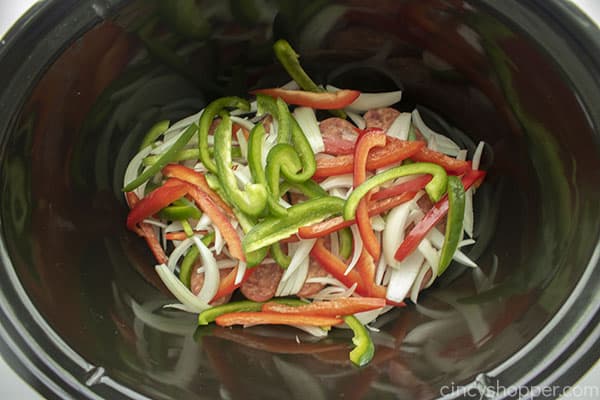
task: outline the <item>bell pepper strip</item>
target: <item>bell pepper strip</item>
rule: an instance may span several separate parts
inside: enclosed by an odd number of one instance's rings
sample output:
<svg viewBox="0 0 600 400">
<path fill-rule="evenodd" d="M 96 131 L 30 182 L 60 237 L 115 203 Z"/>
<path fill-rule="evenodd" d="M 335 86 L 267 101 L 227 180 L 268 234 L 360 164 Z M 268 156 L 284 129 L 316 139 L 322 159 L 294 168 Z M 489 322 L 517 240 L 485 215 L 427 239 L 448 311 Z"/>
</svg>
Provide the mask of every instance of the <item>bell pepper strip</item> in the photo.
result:
<svg viewBox="0 0 600 400">
<path fill-rule="evenodd" d="M 248 143 L 248 157 L 247 155 L 248 164 L 253 180 L 257 183 L 266 185 L 267 183 L 265 171 L 262 164 L 262 156 L 265 133 L 265 129 L 263 124 L 257 123 L 250 132 Z"/>
<path fill-rule="evenodd" d="M 260 94 L 267 95 L 276 98 L 280 98 L 288 104 L 300 106 L 310 107 L 314 109 L 327 110 L 341 109 L 348 106 L 360 96 L 360 92 L 355 90 L 342 90 L 335 92 L 313 92 L 301 90 L 290 90 L 279 88 L 268 88 L 264 89 L 257 89 L 250 92 L 255 95 Z"/>
<path fill-rule="evenodd" d="M 165 233 L 165 238 L 168 240 L 182 241 L 189 237 L 186 233 L 185 231 L 176 231 L 172 232 Z M 208 233 L 206 230 L 193 230 L 193 234 L 203 235 Z"/>
<path fill-rule="evenodd" d="M 281 99 L 276 99 L 272 97 L 264 95 L 257 95 L 257 114 L 259 115 L 270 114 L 277 122 L 277 139 L 278 143 L 290 143 L 292 137 L 291 128 L 291 115 L 287 104 Z"/>
<path fill-rule="evenodd" d="M 300 183 L 287 181 L 283 182 L 280 187 L 280 192 L 284 193 L 291 189 L 295 190 L 306 196 L 307 198 L 312 199 L 329 195 L 329 193 L 313 180 L 309 179 L 309 180 Z"/>
<path fill-rule="evenodd" d="M 168 205 L 184 196 L 188 190 L 186 184 L 172 185 L 162 185 L 137 202 L 135 205 L 130 211 L 127 217 L 127 226 L 130 230 L 134 230 L 136 225 L 144 219 L 157 213 Z"/>
<path fill-rule="evenodd" d="M 218 205 L 229 217 L 235 217 L 234 213 L 230 206 L 210 187 L 205 176 L 203 174 L 185 166 L 177 164 L 169 164 L 163 168 L 162 173 L 165 176 L 171 178 L 175 178 L 189 183 L 197 187 L 208 195 L 214 203 Z"/>
<path fill-rule="evenodd" d="M 180 221 L 182 226 L 183 230 L 187 237 L 191 237 L 194 236 L 194 232 L 188 220 L 186 219 Z"/>
<path fill-rule="evenodd" d="M 232 313 L 223 314 L 215 318 L 216 324 L 223 327 L 237 325 L 242 325 L 246 327 L 258 325 L 292 325 L 290 326 L 300 325 L 322 327 L 327 327 L 340 324 L 343 322 L 340 318 L 305 315 L 294 315 L 278 313 L 256 312 L 234 312 Z"/>
<path fill-rule="evenodd" d="M 143 172 L 130 182 L 126 184 L 122 190 L 125 192 L 129 192 L 135 189 L 155 175 L 167 164 L 173 161 L 174 156 L 189 142 L 198 129 L 196 125 L 192 124 L 187 128 L 168 150 L 164 152 L 156 162 L 156 163 L 151 166 L 146 168 Z"/>
<path fill-rule="evenodd" d="M 416 249 L 421 241 L 438 222 L 447 214 L 449 207 L 448 197 L 444 196 L 426 213 L 423 219 L 416 224 L 406 236 L 396 252 L 394 258 L 399 261 L 403 260 Z M 465 191 L 482 180 L 485 176 L 485 171 L 471 170 L 466 173 L 461 179 Z"/>
<path fill-rule="evenodd" d="M 386 146 L 382 148 L 377 148 L 368 154 L 366 168 L 370 171 L 396 164 L 412 156 L 425 146 L 425 142 L 419 141 L 414 141 L 410 142 L 392 138 L 388 136 Z M 354 155 L 342 155 L 337 157 L 319 158 L 316 163 L 316 169 L 313 178 L 321 178 L 352 173 L 354 168 Z"/>
<path fill-rule="evenodd" d="M 154 124 L 146 134 L 143 139 L 141 144 L 138 150 L 141 150 L 148 146 L 152 145 L 156 140 L 159 137 L 169 128 L 170 122 L 169 120 L 163 120 Z"/>
<path fill-rule="evenodd" d="M 273 48 L 276 57 L 281 64 L 293 80 L 304 90 L 312 92 L 323 92 L 324 90 L 315 83 L 306 73 L 298 61 L 299 56 L 285 39 L 280 39 L 274 43 Z M 341 110 L 332 110 L 334 115 L 338 116 L 345 119 L 347 115 Z"/>
<path fill-rule="evenodd" d="M 344 205 L 344 201 L 336 197 L 328 196 L 307 201 L 293 206 L 287 209 L 288 213 L 285 218 L 269 217 L 253 227 L 246 235 L 243 240 L 243 247 L 246 254 L 270 245 L 297 233 L 300 227 L 317 223 L 330 216 L 341 212 Z"/>
<path fill-rule="evenodd" d="M 217 167 L 215 163 L 212 159 L 209 152 L 209 146 L 208 141 L 209 131 L 215 117 L 224 109 L 228 107 L 249 111 L 250 107 L 248 101 L 238 97 L 224 97 L 215 100 L 206 107 L 199 120 L 198 133 L 198 147 L 200 160 L 208 170 L 214 173 L 217 173 Z"/>
<path fill-rule="evenodd" d="M 184 198 L 180 198 L 171 205 L 164 208 L 159 212 L 159 216 L 164 219 L 171 221 L 178 221 L 190 219 L 199 219 L 202 214 L 194 204 L 188 200 Z"/>
<path fill-rule="evenodd" d="M 268 302 L 263 305 L 261 311 L 266 312 L 273 312 L 289 314 L 315 315 L 322 316 L 339 317 L 372 310 L 382 308 L 386 305 L 385 299 L 381 298 L 363 297 L 350 297 L 348 298 L 340 298 L 329 301 L 317 301 L 307 304 L 296 306 L 290 306 L 274 302 Z"/>
<path fill-rule="evenodd" d="M 352 341 L 355 346 L 350 352 L 349 357 L 353 364 L 359 367 L 362 367 L 368 364 L 373 358 L 375 351 L 375 347 L 368 331 L 362 323 L 354 316 L 347 316 L 342 319 L 351 328 L 354 334 Z"/>
<path fill-rule="evenodd" d="M 371 200 L 375 201 L 398 195 L 407 192 L 416 192 L 423 189 L 430 182 L 432 178 L 430 175 L 423 175 L 412 179 L 409 181 L 403 182 L 388 188 L 382 189 L 376 192 L 371 195 Z"/>
<path fill-rule="evenodd" d="M 291 261 L 291 257 L 283 251 L 280 243 L 273 243 L 270 248 L 270 252 L 271 256 L 280 267 L 284 269 L 288 267 Z"/>
<path fill-rule="evenodd" d="M 170 179 L 173 180 L 184 183 L 188 188 L 188 194 L 205 214 L 207 214 L 210 219 L 220 232 L 228 246 L 229 251 L 232 257 L 236 258 L 241 261 L 245 261 L 244 253 L 239 235 L 231 223 L 229 219 L 218 207 L 209 196 L 208 194 L 197 187 L 191 184 L 181 181 L 176 178 Z"/>
<path fill-rule="evenodd" d="M 301 227 L 298 232 L 298 236 L 303 239 L 318 238 L 351 226 L 355 223 L 355 220 L 345 220 L 341 217 L 336 217 L 308 226 Z M 407 192 L 400 195 L 392 197 L 369 204 L 369 216 L 378 215 L 410 200 L 415 196 L 416 192 Z"/>
<path fill-rule="evenodd" d="M 287 179 L 294 176 L 302 167 L 301 162 L 294 148 L 290 144 L 281 143 L 274 146 L 269 152 L 267 158 L 267 164 L 266 175 L 267 185 L 269 189 L 269 198 L 268 200 L 269 208 L 274 215 L 279 216 L 283 216 L 287 215 L 287 210 L 283 206 L 279 204 L 280 192 L 279 183 L 280 185 L 280 172 Z"/>
<path fill-rule="evenodd" d="M 267 202 L 267 192 L 265 186 L 260 183 L 251 183 L 246 186 L 244 191 L 238 188 L 237 180 L 232 170 L 231 148 L 232 134 L 232 123 L 229 115 L 223 113 L 221 122 L 218 126 L 214 135 L 215 145 L 215 158 L 218 177 L 227 199 L 239 209 L 243 212 L 251 216 L 257 216 L 261 214 L 265 207 Z"/>
<path fill-rule="evenodd" d="M 172 162 L 177 162 L 191 160 L 199 160 L 199 151 L 196 147 L 196 149 L 184 149 L 178 152 L 173 158 Z M 144 158 L 143 161 L 143 166 L 150 166 L 156 163 L 160 156 L 151 155 Z M 242 158 L 241 150 L 238 145 L 231 148 L 231 154 L 233 158 Z M 209 154 L 213 156 L 214 152 L 213 147 L 209 147 Z M 234 126 L 234 132 L 236 132 L 235 125 Z"/>
<path fill-rule="evenodd" d="M 340 244 L 339 249 L 340 257 L 345 260 L 351 256 L 353 247 L 353 243 L 352 234 L 349 228 L 344 228 L 339 231 L 338 235 Z"/>
<path fill-rule="evenodd" d="M 470 161 L 458 160 L 436 151 L 430 149 L 426 147 L 424 147 L 410 157 L 413 161 L 422 162 L 429 162 L 437 164 L 443 167 L 447 172 L 460 175 L 472 169 Z"/>
<path fill-rule="evenodd" d="M 160 244 L 153 227 L 149 224 L 141 222 L 134 227 L 134 232 L 145 240 L 156 260 L 160 264 L 168 263 L 168 258 L 165 253 L 164 250 Z M 135 192 L 127 192 L 126 195 L 128 205 L 132 208 L 140 201 Z"/>
<path fill-rule="evenodd" d="M 465 203 L 465 191 L 460 178 L 450 175 L 448 183 L 448 211 L 444 242 L 440 254 L 438 276 L 444 272 L 451 262 L 454 254 L 462 237 Z"/>
<path fill-rule="evenodd" d="M 315 155 L 309 142 L 295 118 L 291 115 L 291 128 L 292 140 L 294 147 L 297 152 L 299 157 L 302 162 L 302 172 L 297 174 L 295 177 L 288 177 L 288 179 L 294 182 L 304 182 L 313 177 L 316 170 L 316 162 Z"/>
<path fill-rule="evenodd" d="M 374 130 L 366 133 L 359 137 L 355 149 L 354 160 L 353 184 L 355 189 L 366 180 L 367 173 L 366 168 L 367 158 L 370 151 L 374 148 L 386 145 L 386 134 L 381 130 Z M 357 208 L 355 217 L 363 244 L 367 251 L 372 255 L 375 260 L 379 259 L 381 252 L 380 244 L 373 230 L 368 211 L 368 206 L 369 196 L 367 195 L 360 200 Z"/>
<path fill-rule="evenodd" d="M 446 191 L 448 177 L 444 169 L 436 164 L 428 163 L 413 163 L 413 164 L 398 166 L 390 169 L 367 180 L 356 188 L 350 195 L 346 201 L 344 208 L 343 215 L 344 219 L 349 220 L 353 219 L 356 213 L 356 210 L 361 199 L 372 189 L 390 180 L 405 176 L 419 174 L 429 174 L 433 176 L 431 181 L 425 186 L 425 190 L 432 201 L 437 202 Z"/>
<path fill-rule="evenodd" d="M 194 264 L 199 255 L 199 251 L 197 246 L 192 246 L 186 254 L 183 259 L 180 265 L 180 269 L 179 278 L 182 283 L 189 289 L 191 286 L 191 278 Z M 211 232 L 203 237 L 201 240 L 207 247 L 213 242 L 215 237 L 215 233 Z"/>
<path fill-rule="evenodd" d="M 345 263 L 328 250 L 325 246 L 323 239 L 318 239 L 312 249 L 310 254 L 321 266 L 324 269 L 334 277 L 344 284 L 346 287 L 350 287 L 356 283 L 357 287 L 356 289 L 357 293 L 362 295 L 366 294 L 361 290 L 364 286 L 361 276 L 355 269 L 350 270 L 349 274 L 345 274 L 347 267 Z"/>
<path fill-rule="evenodd" d="M 242 312 L 260 312 L 265 302 L 258 302 L 247 300 L 241 300 L 209 308 L 201 312 L 198 317 L 198 325 L 207 325 L 215 321 L 218 316 L 235 312 L 237 313 Z M 308 303 L 302 300 L 290 298 L 276 298 L 269 301 L 278 304 L 285 305 L 291 307 L 304 305 Z"/>
</svg>

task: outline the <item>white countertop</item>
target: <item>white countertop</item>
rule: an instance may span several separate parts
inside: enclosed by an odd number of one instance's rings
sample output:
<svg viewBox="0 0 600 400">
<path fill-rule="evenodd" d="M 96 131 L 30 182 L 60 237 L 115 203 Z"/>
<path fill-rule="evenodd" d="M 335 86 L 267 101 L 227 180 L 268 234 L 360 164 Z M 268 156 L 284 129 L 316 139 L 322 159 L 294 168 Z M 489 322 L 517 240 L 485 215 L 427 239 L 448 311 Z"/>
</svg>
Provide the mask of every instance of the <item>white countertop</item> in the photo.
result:
<svg viewBox="0 0 600 400">
<path fill-rule="evenodd" d="M 4 360 L 0 356 L 0 399 L 38 400 L 43 398 L 31 388 L 8 366 Z M 591 390 L 588 388 L 593 388 L 597 389 L 600 384 L 600 362 L 598 362 L 583 378 L 574 385 L 572 391 L 563 397 L 563 399 L 575 400 L 576 399 L 600 399 L 600 390 Z M 0 37 L 2 37 L 8 29 L 36 0 L 0 0 Z M 596 21 L 600 21 L 600 0 L 571 0 L 573 3 L 577 4 Z"/>
</svg>

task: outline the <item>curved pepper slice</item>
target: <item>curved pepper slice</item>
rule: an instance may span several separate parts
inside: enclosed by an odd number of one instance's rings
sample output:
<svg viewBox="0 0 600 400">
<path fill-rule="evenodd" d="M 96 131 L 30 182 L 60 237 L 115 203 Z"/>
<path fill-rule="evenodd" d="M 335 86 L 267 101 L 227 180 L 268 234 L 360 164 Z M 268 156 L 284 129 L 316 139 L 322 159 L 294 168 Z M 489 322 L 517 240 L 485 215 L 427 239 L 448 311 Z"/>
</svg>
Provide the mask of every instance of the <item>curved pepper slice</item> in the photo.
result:
<svg viewBox="0 0 600 400">
<path fill-rule="evenodd" d="M 437 223 L 445 216 L 449 208 L 448 196 L 445 196 L 434 205 L 425 215 L 423 219 L 416 224 L 406 236 L 401 244 L 395 254 L 395 259 L 401 261 L 414 251 L 422 240 Z M 464 190 L 468 190 L 472 186 L 484 178 L 486 172 L 477 170 L 475 171 L 469 171 L 461 178 Z"/>
<path fill-rule="evenodd" d="M 471 169 L 471 162 L 469 161 L 455 159 L 444 154 L 430 149 L 425 146 L 416 153 L 410 157 L 413 161 L 424 162 L 429 162 L 437 164 L 443 167 L 447 171 L 458 175 L 462 174 Z"/>
<path fill-rule="evenodd" d="M 270 245 L 290 236 L 297 233 L 300 227 L 316 223 L 334 214 L 340 213 L 343 210 L 344 202 L 341 198 L 329 196 L 319 198 L 310 200 L 293 206 L 287 209 L 288 215 L 284 218 L 270 217 L 253 227 L 246 235 L 243 240 L 243 246 L 246 254 Z"/>
<path fill-rule="evenodd" d="M 269 206 L 274 215 L 283 216 L 287 215 L 287 210 L 279 204 L 280 192 L 279 184 L 280 182 L 280 172 L 286 179 L 290 180 L 299 172 L 302 167 L 301 162 L 295 149 L 290 144 L 281 143 L 274 146 L 269 152 L 267 158 L 267 163 L 266 178 L 269 190 Z"/>
<path fill-rule="evenodd" d="M 439 262 L 438 276 L 444 272 L 452 260 L 454 254 L 462 237 L 465 203 L 465 192 L 461 179 L 455 176 L 450 176 L 448 183 L 448 204 L 449 204 L 444 243 L 441 250 Z"/>
<path fill-rule="evenodd" d="M 340 298 L 328 301 L 315 301 L 311 303 L 296 306 L 292 306 L 270 301 L 265 303 L 262 307 L 262 312 L 274 312 L 290 314 L 296 314 L 313 315 L 337 317 L 338 316 L 352 315 L 356 313 L 368 311 L 384 307 L 386 303 L 385 299 L 381 298 L 365 297 L 350 297 L 348 298 Z"/>
<path fill-rule="evenodd" d="M 164 219 L 171 221 L 178 221 L 190 219 L 198 219 L 201 217 L 201 213 L 195 205 L 191 202 L 184 198 L 180 198 L 182 199 L 177 200 L 171 205 L 164 208 L 159 212 L 159 216 Z"/>
<path fill-rule="evenodd" d="M 230 118 L 227 114 L 223 114 L 221 123 L 217 127 L 214 137 L 215 143 L 215 159 L 218 173 L 217 175 L 227 198 L 233 204 L 243 212 L 251 216 L 257 216 L 261 214 L 266 205 L 267 199 L 267 192 L 265 186 L 259 183 L 253 183 L 246 185 L 245 192 L 239 189 L 235 175 L 232 170 L 231 148 L 232 136 L 232 123 Z"/>
<path fill-rule="evenodd" d="M 432 177 L 429 175 L 423 175 L 391 187 L 380 190 L 372 194 L 371 199 L 375 201 L 378 200 L 388 198 L 394 196 L 399 195 L 406 192 L 417 192 L 422 189 L 431 181 Z"/>
<path fill-rule="evenodd" d="M 154 124 L 146 134 L 139 148 L 141 150 L 148 146 L 153 144 L 159 136 L 160 136 L 169 128 L 170 122 L 169 120 L 163 120 Z"/>
<path fill-rule="evenodd" d="M 385 145 L 386 141 L 386 134 L 381 130 L 373 130 L 361 135 L 357 141 L 354 156 L 354 163 L 353 184 L 355 188 L 365 181 L 367 172 L 366 169 L 367 158 L 371 149 Z M 379 259 L 381 252 L 380 244 L 373 230 L 368 211 L 368 204 L 369 198 L 368 197 L 361 199 L 358 205 L 355 218 L 357 223 L 362 241 L 365 247 L 375 260 Z"/>
<path fill-rule="evenodd" d="M 217 173 L 217 168 L 215 162 L 210 158 L 208 139 L 209 131 L 214 119 L 223 109 L 228 107 L 241 109 L 242 110 L 251 110 L 248 101 L 238 97 L 224 97 L 216 100 L 209 104 L 204 110 L 199 120 L 198 135 L 198 145 L 200 160 L 208 170 L 214 173 Z"/>
<path fill-rule="evenodd" d="M 273 324 L 278 325 L 303 325 L 320 327 L 337 325 L 343 323 L 342 319 L 331 317 L 327 317 L 299 315 L 293 315 L 277 313 L 257 312 L 235 312 L 231 313 L 223 314 L 214 319 L 217 325 L 226 327 L 236 325 L 242 325 L 245 327 L 257 325 Z"/>
<path fill-rule="evenodd" d="M 179 277 L 181 282 L 189 289 L 191 286 L 191 278 L 194 264 L 196 260 L 199 255 L 199 250 L 197 246 L 192 246 L 183 259 L 180 266 L 180 270 Z M 201 240 L 205 246 L 209 246 L 213 242 L 215 237 L 215 233 L 211 232 L 203 237 Z"/>
<path fill-rule="evenodd" d="M 377 169 L 395 164 L 413 156 L 417 152 L 425 146 L 425 142 L 419 141 L 404 141 L 387 136 L 386 146 L 382 148 L 378 148 L 369 153 L 367 160 L 367 170 L 371 171 Z M 348 154 L 335 157 L 319 158 L 317 161 L 316 169 L 313 178 L 325 178 L 331 176 L 353 173 L 354 163 L 354 155 Z"/>
<path fill-rule="evenodd" d="M 300 106 L 310 107 L 314 109 L 329 110 L 344 108 L 352 103 L 360 96 L 360 92 L 355 90 L 340 90 L 336 92 L 313 92 L 301 90 L 290 90 L 279 88 L 268 88 L 264 89 L 257 89 L 250 92 L 253 95 L 262 94 L 270 96 L 274 98 L 281 98 L 285 103 Z"/>
<path fill-rule="evenodd" d="M 352 340 L 355 346 L 349 355 L 350 359 L 356 366 L 361 367 L 365 366 L 373 359 L 375 348 L 372 340 L 368 331 L 362 323 L 354 316 L 347 316 L 343 318 L 345 323 L 352 329 L 354 335 Z"/>
<path fill-rule="evenodd" d="M 193 124 L 187 128 L 168 150 L 164 152 L 156 162 L 151 166 L 147 168 L 136 178 L 127 184 L 125 186 L 122 190 L 125 192 L 130 192 L 158 173 L 164 166 L 173 161 L 174 158 L 177 154 L 191 139 L 198 129 L 197 125 Z"/>
<path fill-rule="evenodd" d="M 412 163 L 414 164 L 405 165 L 392 168 L 367 180 L 355 189 L 348 198 L 345 205 L 343 215 L 344 219 L 349 220 L 354 218 L 356 210 L 361 199 L 372 189 L 390 180 L 409 175 L 422 174 L 431 174 L 434 178 L 426 185 L 425 189 L 432 201 L 438 201 L 446 190 L 448 177 L 444 169 L 436 164 L 428 163 Z"/>
<path fill-rule="evenodd" d="M 257 95 L 257 114 L 259 115 L 270 114 L 277 122 L 277 136 L 278 143 L 289 143 L 292 137 L 291 128 L 291 115 L 287 104 L 280 98 L 277 99 L 266 95 Z"/>
<path fill-rule="evenodd" d="M 135 230 L 136 225 L 148 217 L 158 212 L 176 200 L 184 196 L 188 191 L 187 184 L 166 184 L 157 188 L 136 203 L 132 208 L 127 217 L 127 227 L 131 230 Z"/>
</svg>

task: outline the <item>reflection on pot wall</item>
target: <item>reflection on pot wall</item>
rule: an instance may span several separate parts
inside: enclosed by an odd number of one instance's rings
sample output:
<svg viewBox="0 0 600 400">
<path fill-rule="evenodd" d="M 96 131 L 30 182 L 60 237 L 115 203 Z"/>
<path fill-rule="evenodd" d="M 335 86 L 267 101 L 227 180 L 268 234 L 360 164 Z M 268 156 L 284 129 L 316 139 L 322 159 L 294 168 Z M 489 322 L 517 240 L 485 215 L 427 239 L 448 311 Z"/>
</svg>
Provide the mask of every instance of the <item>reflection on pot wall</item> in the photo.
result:
<svg viewBox="0 0 600 400">
<path fill-rule="evenodd" d="M 527 343 L 556 311 L 576 283 L 591 252 L 596 230 L 593 208 L 599 198 L 593 187 L 600 169 L 588 122 L 571 88 L 544 53 L 525 38 L 470 2 L 433 0 L 375 1 L 204 1 L 180 0 L 160 3 L 139 0 L 130 3 L 77 40 L 49 67 L 24 106 L 16 133 L 11 136 L 3 162 L 2 221 L 11 259 L 34 303 L 60 336 L 85 358 L 105 368 L 109 376 L 155 398 L 246 398 L 250 391 L 258 398 L 312 396 L 433 398 L 443 384 L 467 380 L 496 365 Z M 374 322 L 377 357 L 370 367 L 358 371 L 347 362 L 348 334 L 315 343 L 290 331 L 219 329 L 195 331 L 195 321 L 159 306 L 169 302 L 143 242 L 124 229 L 125 207 L 120 189 L 126 164 L 150 126 L 163 119 L 174 121 L 200 110 L 212 97 L 245 93 L 251 88 L 285 84 L 289 79 L 272 58 L 271 42 L 278 37 L 287 37 L 300 52 L 303 64 L 317 82 L 370 91 L 403 89 L 403 108 L 419 107 L 428 125 L 458 140 L 472 152 L 479 139 L 488 142 L 485 163 L 491 166 L 486 184 L 479 189 L 477 244 L 467 251 L 481 269 L 471 270 L 455 264 L 435 286 L 422 294 L 418 306 L 410 305 Z"/>
</svg>

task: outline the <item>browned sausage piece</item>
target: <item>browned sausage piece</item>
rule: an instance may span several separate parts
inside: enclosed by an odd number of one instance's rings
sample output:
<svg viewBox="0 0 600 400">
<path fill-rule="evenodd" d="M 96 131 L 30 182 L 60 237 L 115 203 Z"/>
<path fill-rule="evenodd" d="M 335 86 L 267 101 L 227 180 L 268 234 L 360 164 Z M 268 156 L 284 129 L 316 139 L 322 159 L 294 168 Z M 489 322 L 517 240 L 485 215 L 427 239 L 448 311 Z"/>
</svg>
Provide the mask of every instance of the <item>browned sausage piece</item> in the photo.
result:
<svg viewBox="0 0 600 400">
<path fill-rule="evenodd" d="M 321 290 L 326 285 L 319 283 L 305 283 L 297 294 L 300 297 L 309 297 L 315 294 Z M 321 267 L 319 263 L 311 259 L 310 262 L 307 276 L 307 280 L 314 277 L 324 277 L 328 275 L 327 271 Z"/>
<path fill-rule="evenodd" d="M 254 268 L 257 268 L 243 284 L 242 284 L 240 289 L 242 293 L 247 299 L 258 302 L 263 302 L 272 298 L 275 294 L 280 281 L 283 275 L 283 270 L 277 263 L 270 263 L 268 264 L 262 264 Z"/>
<path fill-rule="evenodd" d="M 364 115 L 365 122 L 366 124 L 366 128 L 380 128 L 386 132 L 395 120 L 400 114 L 398 110 L 391 108 L 387 107 L 385 108 L 374 109 L 367 111 Z"/>
<path fill-rule="evenodd" d="M 353 154 L 356 141 L 358 137 L 355 126 L 348 121 L 340 118 L 333 117 L 323 120 L 319 125 L 320 131 L 321 131 L 325 148 L 325 153 L 335 155 Z"/>
</svg>

